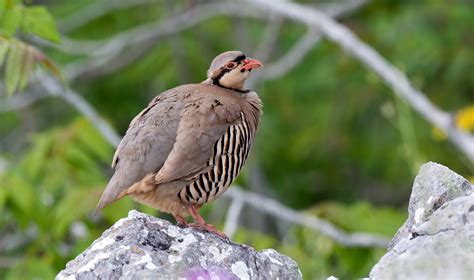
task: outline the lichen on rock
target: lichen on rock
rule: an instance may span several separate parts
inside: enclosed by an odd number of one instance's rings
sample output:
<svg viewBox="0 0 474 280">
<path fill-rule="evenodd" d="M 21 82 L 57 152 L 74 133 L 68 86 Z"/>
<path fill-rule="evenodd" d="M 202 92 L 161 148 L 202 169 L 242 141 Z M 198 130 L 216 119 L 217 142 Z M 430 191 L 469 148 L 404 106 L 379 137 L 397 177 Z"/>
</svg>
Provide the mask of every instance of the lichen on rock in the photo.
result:
<svg viewBox="0 0 474 280">
<path fill-rule="evenodd" d="M 409 204 L 409 218 L 399 230 L 390 244 L 389 251 L 374 267 L 370 273 L 370 279 L 473 279 L 474 271 L 474 187 L 465 179 L 446 167 L 435 163 L 427 163 L 421 167 L 420 171 L 415 180 Z"/>
<path fill-rule="evenodd" d="M 257 251 L 250 247 L 230 242 L 213 234 L 175 226 L 168 222 L 133 210 L 129 213 L 128 217 L 120 220 L 108 230 L 87 249 L 75 259 L 69 262 L 64 270 L 57 275 L 56 279 L 139 279 L 205 279 L 301 279 L 302 277 L 296 262 L 272 249 Z"/>
</svg>

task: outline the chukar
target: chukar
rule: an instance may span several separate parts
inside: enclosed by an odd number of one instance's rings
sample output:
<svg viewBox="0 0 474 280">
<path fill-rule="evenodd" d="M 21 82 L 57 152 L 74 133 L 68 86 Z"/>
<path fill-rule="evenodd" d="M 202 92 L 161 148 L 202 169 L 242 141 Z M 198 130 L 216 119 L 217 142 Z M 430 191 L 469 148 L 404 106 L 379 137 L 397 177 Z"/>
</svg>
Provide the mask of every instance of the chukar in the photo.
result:
<svg viewBox="0 0 474 280">
<path fill-rule="evenodd" d="M 262 104 L 256 92 L 244 89 L 244 82 L 249 76 L 252 69 L 263 66 L 259 60 L 249 58 L 240 51 L 228 51 L 219 55 L 213 60 L 207 73 L 207 80 L 198 84 L 189 84 L 176 87 L 159 94 L 132 121 L 113 158 L 112 167 L 115 171 L 98 203 L 97 210 L 127 195 L 140 202 L 164 212 L 172 214 L 180 226 L 189 226 L 223 235 L 211 225 L 206 223 L 197 211 L 205 203 L 211 202 L 223 194 L 238 175 L 250 152 L 262 111 Z M 194 223 L 188 225 L 185 218 L 189 214 L 193 217 Z"/>
</svg>

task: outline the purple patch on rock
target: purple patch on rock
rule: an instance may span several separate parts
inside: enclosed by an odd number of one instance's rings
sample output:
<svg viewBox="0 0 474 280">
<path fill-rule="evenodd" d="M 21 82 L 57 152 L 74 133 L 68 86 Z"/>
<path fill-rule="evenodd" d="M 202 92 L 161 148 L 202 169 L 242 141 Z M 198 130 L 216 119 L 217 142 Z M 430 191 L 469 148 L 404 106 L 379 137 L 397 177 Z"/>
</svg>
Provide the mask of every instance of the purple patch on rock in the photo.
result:
<svg viewBox="0 0 474 280">
<path fill-rule="evenodd" d="M 206 268 L 198 267 L 196 268 L 192 268 L 186 271 L 183 275 L 185 279 L 194 280 L 238 280 L 238 278 L 231 272 L 226 270 L 226 269 L 219 267 L 212 267 Z"/>
</svg>

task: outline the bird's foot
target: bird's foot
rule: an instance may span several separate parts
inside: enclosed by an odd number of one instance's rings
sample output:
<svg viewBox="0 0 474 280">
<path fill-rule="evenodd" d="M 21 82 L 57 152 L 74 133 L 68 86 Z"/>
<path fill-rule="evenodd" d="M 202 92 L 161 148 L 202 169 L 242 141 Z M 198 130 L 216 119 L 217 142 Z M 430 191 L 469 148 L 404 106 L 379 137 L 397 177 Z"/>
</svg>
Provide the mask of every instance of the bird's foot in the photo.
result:
<svg viewBox="0 0 474 280">
<path fill-rule="evenodd" d="M 187 222 L 185 222 L 178 221 L 176 222 L 176 226 L 177 226 L 181 228 L 186 228 L 188 226 Z"/>
<path fill-rule="evenodd" d="M 192 227 L 199 230 L 214 233 L 222 238 L 226 240 L 230 240 L 229 239 L 224 233 L 217 230 L 214 225 L 208 224 L 206 223 L 203 218 L 199 215 L 198 210 L 197 210 L 195 205 L 191 204 L 189 204 L 188 206 L 187 204 L 187 209 L 190 214 L 193 218 L 194 219 L 194 223 L 188 224 L 189 227 Z"/>
<path fill-rule="evenodd" d="M 185 218 L 179 215 L 173 215 L 176 221 L 176 225 L 179 227 L 183 228 L 187 227 L 188 224 Z"/>
<path fill-rule="evenodd" d="M 229 240 L 229 238 L 222 232 L 216 229 L 214 225 L 205 223 L 189 223 L 188 226 L 196 229 L 202 231 L 210 232 L 215 234 L 226 240 Z"/>
</svg>

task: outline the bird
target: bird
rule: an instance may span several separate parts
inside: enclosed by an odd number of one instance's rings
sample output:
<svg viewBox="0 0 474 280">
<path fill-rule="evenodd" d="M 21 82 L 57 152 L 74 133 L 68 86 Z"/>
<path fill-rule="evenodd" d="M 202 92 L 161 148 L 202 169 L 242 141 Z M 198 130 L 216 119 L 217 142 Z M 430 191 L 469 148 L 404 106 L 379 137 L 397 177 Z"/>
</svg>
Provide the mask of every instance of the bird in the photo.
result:
<svg viewBox="0 0 474 280">
<path fill-rule="evenodd" d="M 225 238 L 225 234 L 206 222 L 199 214 L 199 209 L 205 204 L 213 201 L 224 193 L 238 175 L 248 157 L 253 144 L 262 113 L 262 101 L 254 90 L 244 89 L 244 84 L 252 70 L 264 66 L 259 60 L 248 57 L 241 51 L 226 51 L 213 59 L 207 72 L 207 79 L 200 83 L 182 85 L 168 90 L 158 95 L 132 120 L 113 157 L 112 166 L 114 172 L 101 196 L 95 212 L 126 196 L 173 216 L 178 226 L 195 228 L 199 230 L 215 233 Z M 189 215 L 194 219 L 194 223 L 188 223 L 186 219 Z"/>
</svg>

